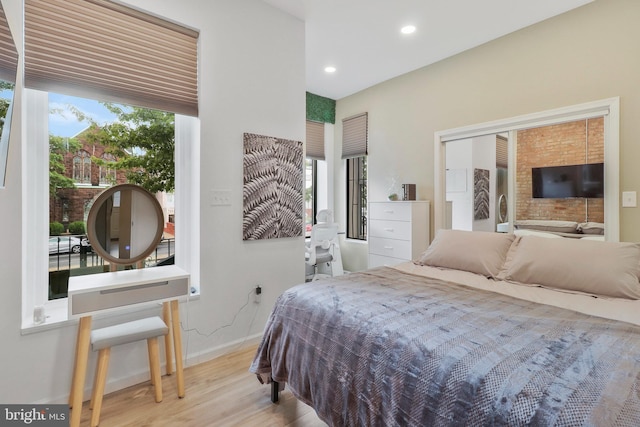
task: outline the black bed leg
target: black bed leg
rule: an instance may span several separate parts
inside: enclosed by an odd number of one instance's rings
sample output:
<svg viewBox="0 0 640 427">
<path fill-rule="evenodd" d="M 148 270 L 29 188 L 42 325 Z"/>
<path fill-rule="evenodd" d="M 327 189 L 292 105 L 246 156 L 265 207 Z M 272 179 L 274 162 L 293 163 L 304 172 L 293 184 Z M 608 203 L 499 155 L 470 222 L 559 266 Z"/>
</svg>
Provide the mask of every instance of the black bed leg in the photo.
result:
<svg viewBox="0 0 640 427">
<path fill-rule="evenodd" d="M 272 379 L 271 386 L 271 399 L 272 403 L 277 403 L 279 400 L 279 383 L 273 380 Z"/>
</svg>

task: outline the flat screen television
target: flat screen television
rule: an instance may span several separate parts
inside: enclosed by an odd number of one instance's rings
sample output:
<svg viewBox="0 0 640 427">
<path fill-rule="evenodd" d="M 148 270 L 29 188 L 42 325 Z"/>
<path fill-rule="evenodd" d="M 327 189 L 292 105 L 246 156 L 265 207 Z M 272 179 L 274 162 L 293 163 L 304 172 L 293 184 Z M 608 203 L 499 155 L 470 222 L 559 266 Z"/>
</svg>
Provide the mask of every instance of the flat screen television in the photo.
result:
<svg viewBox="0 0 640 427">
<path fill-rule="evenodd" d="M 586 164 L 532 168 L 532 190 L 533 198 L 604 198 L 604 163 L 594 163 L 592 164 Z"/>
</svg>

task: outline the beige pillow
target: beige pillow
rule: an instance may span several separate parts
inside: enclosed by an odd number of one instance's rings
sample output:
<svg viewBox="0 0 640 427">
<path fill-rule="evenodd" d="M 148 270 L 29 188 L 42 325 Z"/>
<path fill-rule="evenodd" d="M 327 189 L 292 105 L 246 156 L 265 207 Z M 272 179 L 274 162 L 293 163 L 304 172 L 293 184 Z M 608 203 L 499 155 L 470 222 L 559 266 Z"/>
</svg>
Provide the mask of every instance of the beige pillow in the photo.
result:
<svg viewBox="0 0 640 427">
<path fill-rule="evenodd" d="M 577 239 L 548 239 L 535 236 L 522 236 L 513 244 L 503 270 L 497 278 L 527 284 L 586 293 L 591 295 L 633 299 L 640 299 L 640 285 L 638 279 L 640 272 L 640 248 L 639 244 L 605 242 Z"/>
<path fill-rule="evenodd" d="M 563 238 L 561 235 L 555 234 L 552 232 L 548 232 L 529 229 L 516 229 L 514 230 L 514 234 L 517 238 L 519 236 L 532 235 L 540 237 L 549 238 Z"/>
<path fill-rule="evenodd" d="M 514 223 L 517 229 L 529 229 L 542 231 L 546 231 L 570 233 L 578 233 L 577 229 L 578 223 L 574 221 L 546 220 L 518 220 Z"/>
<path fill-rule="evenodd" d="M 578 224 L 578 230 L 584 234 L 600 235 L 604 235 L 604 224 L 595 222 L 586 222 Z"/>
<path fill-rule="evenodd" d="M 479 232 L 456 230 L 439 230 L 429 248 L 424 252 L 419 260 L 420 265 L 424 265 L 468 271 L 488 277 L 496 277 L 503 265 L 508 251 L 514 238 L 512 234 L 487 232 Z"/>
</svg>

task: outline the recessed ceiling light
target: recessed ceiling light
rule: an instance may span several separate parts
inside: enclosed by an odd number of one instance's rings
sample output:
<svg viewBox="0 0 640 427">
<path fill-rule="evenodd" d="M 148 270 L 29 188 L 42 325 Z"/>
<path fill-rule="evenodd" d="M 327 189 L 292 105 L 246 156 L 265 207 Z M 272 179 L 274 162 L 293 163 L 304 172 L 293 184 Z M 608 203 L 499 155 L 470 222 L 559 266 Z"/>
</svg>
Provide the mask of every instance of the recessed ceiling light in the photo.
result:
<svg viewBox="0 0 640 427">
<path fill-rule="evenodd" d="M 324 68 L 324 71 L 327 73 L 334 73 L 336 70 L 337 69 L 333 66 L 328 66 Z"/>
<path fill-rule="evenodd" d="M 406 34 L 411 34 L 415 32 L 416 31 L 416 27 L 412 25 L 408 25 L 401 28 L 401 33 Z"/>
</svg>

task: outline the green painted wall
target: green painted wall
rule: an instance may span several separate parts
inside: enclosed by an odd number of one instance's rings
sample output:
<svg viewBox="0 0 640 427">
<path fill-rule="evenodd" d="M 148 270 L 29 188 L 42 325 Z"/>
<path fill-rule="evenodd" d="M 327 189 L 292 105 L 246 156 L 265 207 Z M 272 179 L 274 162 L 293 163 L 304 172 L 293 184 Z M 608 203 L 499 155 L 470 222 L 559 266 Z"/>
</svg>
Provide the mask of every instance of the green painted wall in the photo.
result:
<svg viewBox="0 0 640 427">
<path fill-rule="evenodd" d="M 306 91 L 306 116 L 307 120 L 329 123 L 334 124 L 335 120 L 336 101 L 334 100 L 310 93 Z"/>
</svg>

